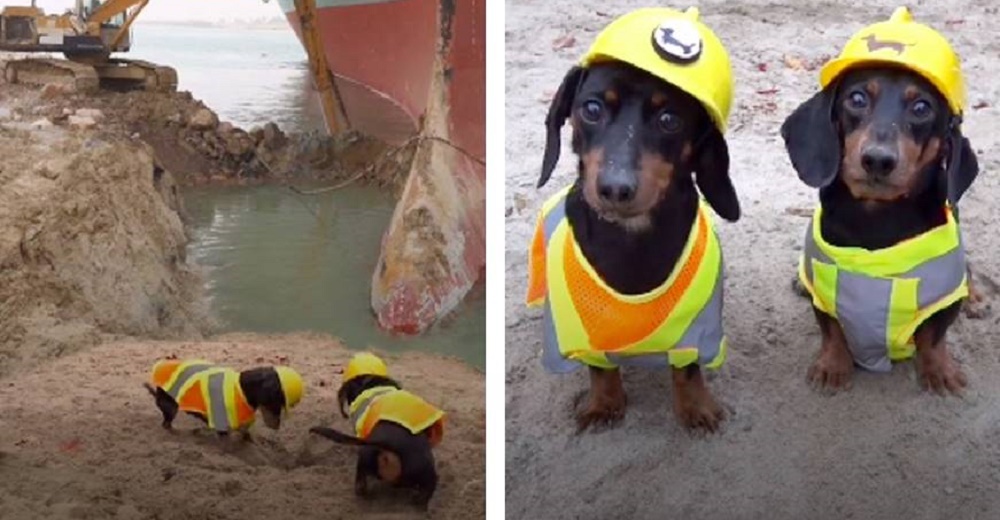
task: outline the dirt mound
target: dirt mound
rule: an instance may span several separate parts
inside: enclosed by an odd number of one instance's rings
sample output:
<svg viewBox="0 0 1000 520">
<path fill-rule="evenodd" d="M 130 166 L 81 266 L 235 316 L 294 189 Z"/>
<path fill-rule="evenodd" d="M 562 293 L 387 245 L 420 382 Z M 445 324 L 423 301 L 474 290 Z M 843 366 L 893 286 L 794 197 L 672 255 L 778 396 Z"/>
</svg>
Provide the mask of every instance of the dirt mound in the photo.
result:
<svg viewBox="0 0 1000 520">
<path fill-rule="evenodd" d="M 185 263 L 186 236 L 179 212 L 181 206 L 170 173 L 155 166 L 150 150 L 144 144 L 64 131 L 59 128 L 31 130 L 4 123 L 0 128 L 0 333 L 0 375 L 19 363 L 30 364 L 96 343 L 102 333 L 167 337 L 196 335 L 206 324 L 200 303 L 200 281 Z"/>
<path fill-rule="evenodd" d="M 106 344 L 6 378 L 0 390 L 0 416 L 4 417 L 0 441 L 0 518 L 146 519 L 231 519 L 428 518 L 410 505 L 408 493 L 370 481 L 373 499 L 366 501 L 353 496 L 355 448 L 335 444 L 307 433 L 310 426 L 327 425 L 349 432 L 349 424 L 337 413 L 336 390 L 350 352 L 332 339 L 314 335 L 231 335 L 200 343 L 130 342 Z M 307 385 L 302 403 L 294 409 L 279 431 L 268 430 L 261 421 L 253 427 L 254 444 L 219 440 L 187 415 L 177 418 L 175 433 L 160 429 L 161 414 L 142 386 L 155 359 L 172 354 L 182 357 L 202 357 L 240 369 L 278 362 L 287 363 L 301 372 Z M 445 409 L 448 414 L 445 438 L 435 453 L 441 480 L 430 506 L 430 517 L 447 520 L 485 517 L 485 449 L 484 376 L 458 361 L 418 354 L 387 358 L 390 372 L 407 388 Z"/>
</svg>

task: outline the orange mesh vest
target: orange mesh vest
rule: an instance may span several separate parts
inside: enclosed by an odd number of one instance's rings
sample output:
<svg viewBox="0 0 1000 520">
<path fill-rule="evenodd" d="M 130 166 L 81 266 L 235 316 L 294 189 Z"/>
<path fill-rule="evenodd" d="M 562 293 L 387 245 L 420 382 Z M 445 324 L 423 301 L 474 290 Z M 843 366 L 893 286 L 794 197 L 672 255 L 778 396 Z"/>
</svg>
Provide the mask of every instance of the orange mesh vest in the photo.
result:
<svg viewBox="0 0 1000 520">
<path fill-rule="evenodd" d="M 254 422 L 255 412 L 249 405 L 239 385 L 239 373 L 231 369 L 217 366 L 205 360 L 161 360 L 154 365 L 151 375 L 152 386 L 161 388 L 177 402 L 181 411 L 198 413 L 206 417 L 209 427 L 220 432 L 224 432 L 249 426 Z"/>
<path fill-rule="evenodd" d="M 572 229 L 565 215 L 565 201 L 570 186 L 550 198 L 543 206 L 529 254 L 529 283 L 526 301 L 529 306 L 544 305 L 543 365 L 551 372 L 567 372 L 583 364 L 610 369 L 622 364 L 683 367 L 694 362 L 715 369 L 724 362 L 726 344 L 722 326 L 722 255 L 706 204 L 701 203 L 684 249 L 671 274 L 660 287 L 642 295 L 623 295 L 610 288 L 592 268 L 574 239 Z"/>
<path fill-rule="evenodd" d="M 415 435 L 427 431 L 431 446 L 437 446 L 443 437 L 444 421 L 444 412 L 409 392 L 388 386 L 367 389 L 350 405 L 350 418 L 355 427 L 356 436 L 365 440 L 379 421 L 389 421 L 403 426 Z"/>
</svg>

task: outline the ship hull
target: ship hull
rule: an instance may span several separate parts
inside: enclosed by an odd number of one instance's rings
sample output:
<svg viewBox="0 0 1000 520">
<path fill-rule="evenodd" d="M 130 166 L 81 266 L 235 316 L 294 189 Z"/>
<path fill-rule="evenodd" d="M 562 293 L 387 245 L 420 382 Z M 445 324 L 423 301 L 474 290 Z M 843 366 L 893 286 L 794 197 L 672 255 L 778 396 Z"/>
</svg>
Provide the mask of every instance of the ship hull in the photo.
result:
<svg viewBox="0 0 1000 520">
<path fill-rule="evenodd" d="M 485 267 L 485 0 L 317 0 L 317 24 L 326 58 L 351 128 L 380 139 L 391 145 L 415 144 L 416 149 L 405 187 L 384 240 L 379 262 L 372 279 L 372 307 L 384 329 L 406 333 L 418 333 L 452 310 L 480 278 Z M 301 31 L 293 0 L 278 0 L 294 31 Z"/>
</svg>

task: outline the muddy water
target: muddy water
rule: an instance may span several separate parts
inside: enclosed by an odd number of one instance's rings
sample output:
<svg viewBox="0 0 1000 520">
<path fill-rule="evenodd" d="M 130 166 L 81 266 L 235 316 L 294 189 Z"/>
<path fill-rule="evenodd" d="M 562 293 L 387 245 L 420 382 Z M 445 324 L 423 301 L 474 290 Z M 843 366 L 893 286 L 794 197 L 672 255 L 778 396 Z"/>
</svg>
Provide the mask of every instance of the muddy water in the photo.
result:
<svg viewBox="0 0 1000 520">
<path fill-rule="evenodd" d="M 424 335 L 414 338 L 393 337 L 379 329 L 370 308 L 370 281 L 378 256 L 381 237 L 391 217 L 394 202 L 391 196 L 365 187 L 351 187 L 321 195 L 301 196 L 279 186 L 198 188 L 185 193 L 185 204 L 193 225 L 193 238 L 188 257 L 207 271 L 207 288 L 215 313 L 223 320 L 226 330 L 264 332 L 323 331 L 341 338 L 351 348 L 375 347 L 389 351 L 416 349 L 456 356 L 482 369 L 485 358 L 485 300 L 482 288 L 475 290 L 455 313 Z"/>
</svg>

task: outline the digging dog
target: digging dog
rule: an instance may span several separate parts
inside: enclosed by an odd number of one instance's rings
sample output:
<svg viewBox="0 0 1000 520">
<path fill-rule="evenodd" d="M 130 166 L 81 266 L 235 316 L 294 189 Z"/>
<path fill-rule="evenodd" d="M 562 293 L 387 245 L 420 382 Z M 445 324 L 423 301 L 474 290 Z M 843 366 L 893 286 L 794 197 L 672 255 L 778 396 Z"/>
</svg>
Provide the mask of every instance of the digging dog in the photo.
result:
<svg viewBox="0 0 1000 520">
<path fill-rule="evenodd" d="M 602 31 L 579 65 L 572 67 L 565 75 L 546 115 L 547 138 L 538 187 L 548 182 L 560 155 L 560 130 L 567 120 L 572 128 L 572 152 L 578 157 L 576 182 L 555 194 L 543 205 L 529 255 L 528 305 L 544 307 L 543 364 L 548 371 L 562 374 L 585 364 L 590 376 L 589 398 L 575 419 L 580 432 L 592 426 L 617 423 L 623 418 L 627 404 L 620 366 L 671 367 L 674 413 L 683 426 L 715 432 L 725 414 L 706 384 L 701 367 L 717 368 L 725 359 L 726 343 L 722 328 L 722 255 L 708 208 L 730 222 L 740 219 L 740 205 L 729 175 L 728 147 L 723 134 L 731 102 L 732 82 L 728 55 L 718 38 L 698 20 L 698 12 L 656 8 L 636 10 L 617 19 Z"/>
<path fill-rule="evenodd" d="M 260 411 L 267 427 L 274 429 L 280 429 L 282 415 L 300 402 L 303 392 L 303 383 L 300 375 L 288 366 L 260 367 L 240 372 L 199 359 L 186 360 L 164 359 L 157 362 L 152 369 L 149 383 L 144 383 L 144 387 L 153 397 L 163 416 L 162 428 L 169 429 L 180 410 L 200 420 L 222 437 L 234 431 L 240 432 L 244 440 L 250 440 L 249 429 L 255 421 L 256 411 Z"/>
<path fill-rule="evenodd" d="M 920 384 L 935 392 L 958 392 L 968 384 L 965 374 L 947 352 L 946 335 L 968 295 L 970 277 L 958 222 L 958 202 L 978 174 L 977 158 L 960 127 L 965 100 L 958 58 L 944 38 L 930 27 L 914 22 L 908 10 L 900 7 L 889 20 L 866 27 L 853 36 L 839 57 L 826 64 L 821 72 L 822 89 L 794 111 L 780 128 L 792 165 L 803 182 L 819 191 L 819 203 L 808 229 L 798 276 L 812 298 L 814 313 L 823 337 L 818 355 L 806 374 L 809 381 L 820 388 L 839 389 L 847 387 L 855 365 L 878 373 L 890 370 L 893 362 L 915 357 Z"/>
<path fill-rule="evenodd" d="M 344 374 L 344 380 L 338 392 L 338 402 L 341 415 L 350 419 L 355 431 L 354 437 L 328 427 L 315 426 L 309 431 L 339 443 L 359 446 L 355 478 L 355 494 L 363 497 L 368 495 L 368 478 L 372 477 L 398 487 L 415 489 L 414 503 L 426 510 L 437 486 L 438 478 L 433 451 L 443 438 L 444 412 L 415 395 L 402 389 L 399 383 L 388 376 L 387 367 L 381 359 L 371 353 L 360 353 L 353 356 Z"/>
</svg>

